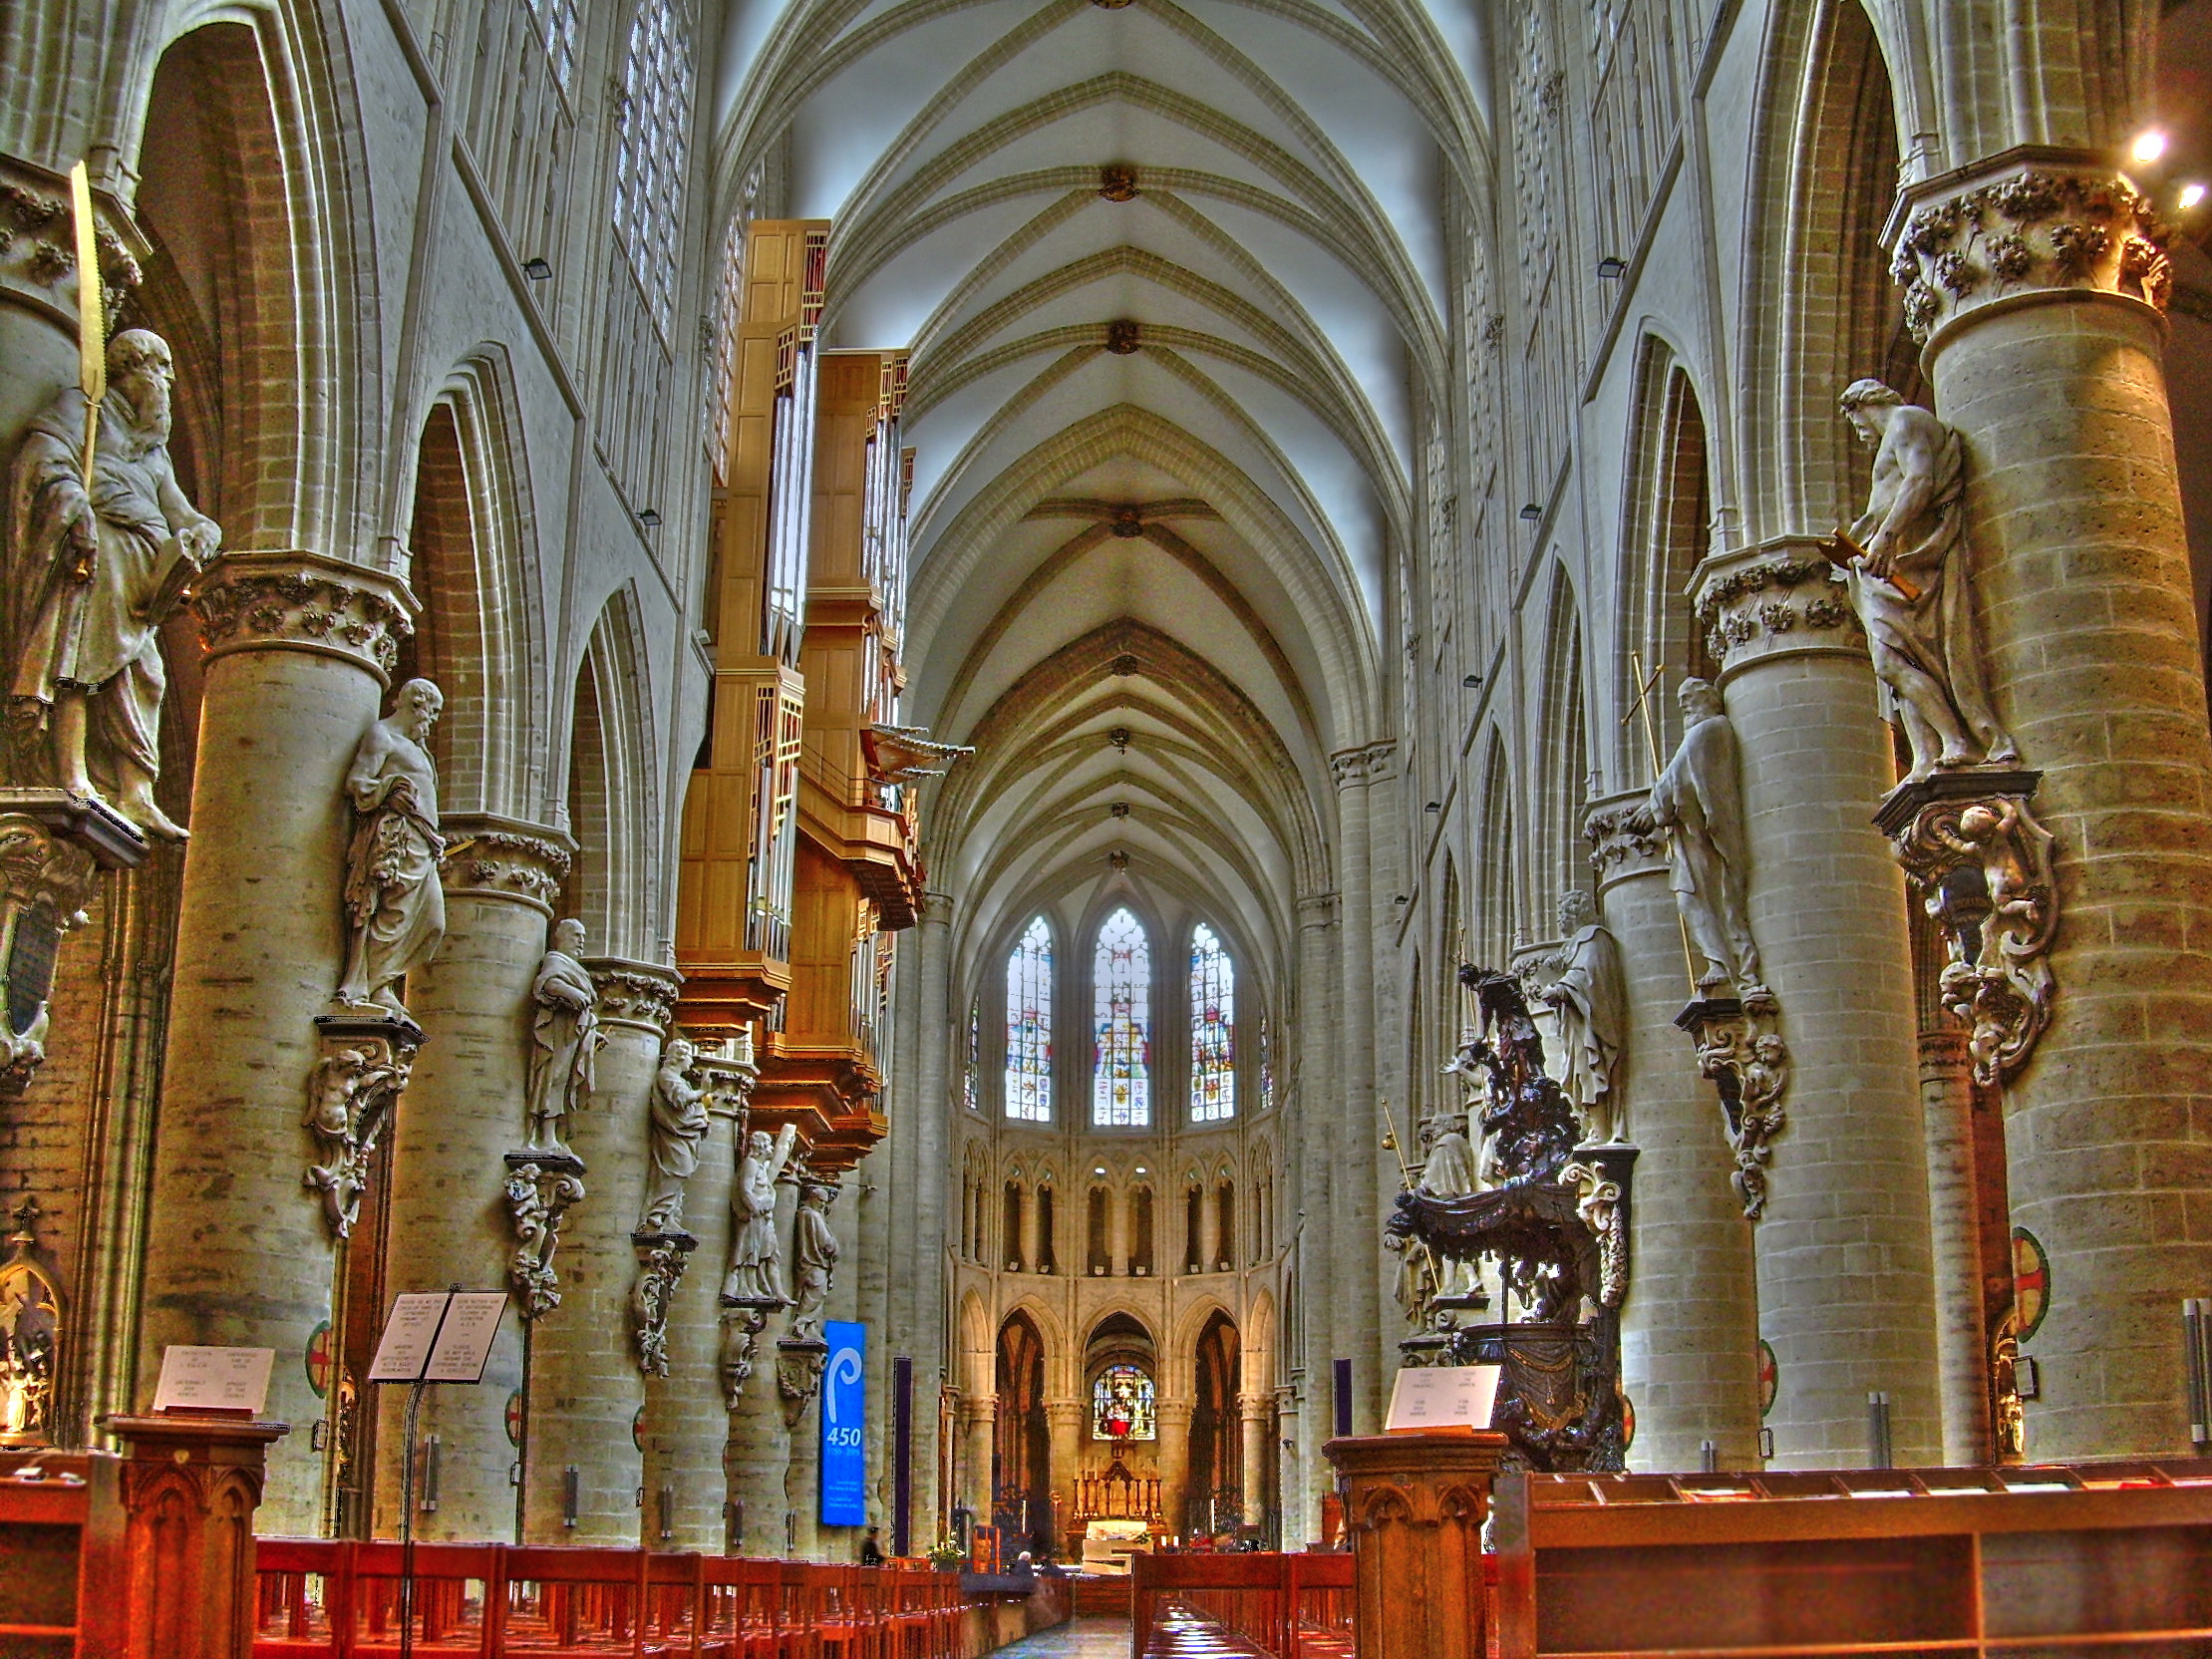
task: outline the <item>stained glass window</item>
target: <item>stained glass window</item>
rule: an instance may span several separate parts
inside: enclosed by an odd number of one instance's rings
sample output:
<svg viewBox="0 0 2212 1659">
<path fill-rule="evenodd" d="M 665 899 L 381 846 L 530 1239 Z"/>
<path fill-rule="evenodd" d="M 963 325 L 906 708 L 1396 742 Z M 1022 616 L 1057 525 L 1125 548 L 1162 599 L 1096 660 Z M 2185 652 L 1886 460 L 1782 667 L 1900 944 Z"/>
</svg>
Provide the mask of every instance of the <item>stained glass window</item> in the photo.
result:
<svg viewBox="0 0 2212 1659">
<path fill-rule="evenodd" d="M 1150 970 L 1148 940 L 1142 925 L 1125 906 L 1112 913 L 1100 928 L 1095 958 L 1095 1033 L 1097 1045 L 1092 1122 L 1098 1127 L 1144 1127 L 1149 1125 L 1149 1004 Z"/>
<path fill-rule="evenodd" d="M 1192 929 L 1190 955 L 1191 1078 L 1190 1119 L 1195 1123 L 1223 1121 L 1233 1117 L 1235 1108 L 1234 1035 L 1234 973 L 1232 960 L 1210 927 L 1201 922 Z"/>
<path fill-rule="evenodd" d="M 980 1110 L 979 1096 L 980 1024 L 981 1005 L 979 998 L 971 1002 L 967 1036 L 967 1046 L 963 1071 L 963 1103 L 968 1111 Z"/>
<path fill-rule="evenodd" d="M 630 34 L 620 107 L 618 152 L 615 166 L 613 216 L 615 229 L 653 317 L 665 335 L 669 327 L 679 255 L 694 69 L 688 27 L 676 0 L 640 0 Z"/>
<path fill-rule="evenodd" d="M 1134 1366 L 1116 1365 L 1104 1371 L 1094 1384 L 1093 1438 L 1111 1441 L 1154 1441 L 1157 1437 L 1153 1379 Z"/>
<path fill-rule="evenodd" d="M 1052 1106 L 1052 943 L 1050 930 L 1043 916 L 1035 917 L 1007 959 L 1005 1109 L 1007 1118 L 1037 1122 L 1050 1122 Z"/>
</svg>

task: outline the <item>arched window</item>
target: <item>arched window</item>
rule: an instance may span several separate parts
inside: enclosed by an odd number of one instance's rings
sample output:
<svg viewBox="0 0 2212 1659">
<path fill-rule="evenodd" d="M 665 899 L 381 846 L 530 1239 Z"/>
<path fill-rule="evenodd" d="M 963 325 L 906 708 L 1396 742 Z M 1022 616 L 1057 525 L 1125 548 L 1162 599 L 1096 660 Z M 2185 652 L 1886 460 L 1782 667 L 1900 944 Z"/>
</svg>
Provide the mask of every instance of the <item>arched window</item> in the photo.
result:
<svg viewBox="0 0 2212 1659">
<path fill-rule="evenodd" d="M 1232 1119 L 1235 1110 L 1234 1035 L 1234 972 L 1232 960 L 1210 927 L 1201 922 L 1193 928 L 1190 951 L 1190 1012 L 1191 1026 L 1190 1119 L 1195 1124 Z"/>
<path fill-rule="evenodd" d="M 962 1075 L 962 1097 L 965 1108 L 970 1111 L 980 1111 L 980 1032 L 981 1002 L 979 998 L 971 1001 L 967 1035 L 967 1044 Z"/>
<path fill-rule="evenodd" d="M 1095 1028 L 1097 1047 L 1092 1120 L 1095 1127 L 1144 1127 L 1149 1125 L 1149 1005 L 1150 971 L 1148 940 L 1142 925 L 1125 906 L 1112 913 L 1100 929 L 1095 958 Z"/>
<path fill-rule="evenodd" d="M 642 0 L 633 19 L 622 86 L 613 198 L 614 226 L 654 318 L 664 334 L 670 325 L 683 224 L 683 191 L 689 164 L 688 146 L 693 67 L 689 29 L 681 10 L 669 0 Z"/>
<path fill-rule="evenodd" d="M 1042 915 L 1035 917 L 1007 959 L 1005 1109 L 1007 1118 L 1035 1122 L 1050 1122 L 1052 1109 L 1052 943 L 1050 930 Z"/>
</svg>

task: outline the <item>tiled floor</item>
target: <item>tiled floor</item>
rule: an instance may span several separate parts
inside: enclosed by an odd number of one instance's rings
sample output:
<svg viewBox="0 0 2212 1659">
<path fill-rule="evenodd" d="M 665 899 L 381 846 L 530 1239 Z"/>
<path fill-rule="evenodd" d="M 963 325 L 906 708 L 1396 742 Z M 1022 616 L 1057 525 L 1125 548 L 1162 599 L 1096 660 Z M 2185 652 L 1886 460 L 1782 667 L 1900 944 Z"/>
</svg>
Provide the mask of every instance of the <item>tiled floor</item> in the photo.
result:
<svg viewBox="0 0 2212 1659">
<path fill-rule="evenodd" d="M 995 1659 L 1128 1659 L 1130 1628 L 1127 1619 L 1100 1618 L 1080 1618 L 1000 1650 Z"/>
</svg>

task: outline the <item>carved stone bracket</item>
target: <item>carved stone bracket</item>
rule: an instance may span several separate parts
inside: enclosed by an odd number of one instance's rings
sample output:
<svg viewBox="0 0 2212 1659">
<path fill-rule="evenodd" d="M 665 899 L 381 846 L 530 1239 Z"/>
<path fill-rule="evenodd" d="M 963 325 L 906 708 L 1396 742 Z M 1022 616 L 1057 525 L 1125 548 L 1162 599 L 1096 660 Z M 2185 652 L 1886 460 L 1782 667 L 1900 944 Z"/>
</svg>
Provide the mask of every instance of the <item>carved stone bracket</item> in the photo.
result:
<svg viewBox="0 0 2212 1659">
<path fill-rule="evenodd" d="M 1863 651 L 1864 636 L 1842 580 L 1826 556 L 1808 543 L 1767 543 L 1744 553 L 1713 562 L 1697 593 L 1696 622 L 1716 663 L 1809 651 Z"/>
<path fill-rule="evenodd" d="M 340 657 L 366 668 L 385 684 L 398 658 L 399 640 L 412 633 L 417 605 L 403 583 L 387 572 L 302 551 L 274 553 L 224 553 L 198 578 L 192 602 L 199 619 L 201 644 L 209 660 L 239 650 L 290 649 Z"/>
<path fill-rule="evenodd" d="M 1715 1083 L 1724 1110 L 1726 1134 L 1738 1167 L 1731 1181 L 1748 1219 L 1760 1217 L 1767 1197 L 1766 1169 L 1770 1140 L 1785 1124 L 1781 1101 L 1790 1077 L 1790 1056 L 1775 1027 L 1776 1009 L 1769 999 L 1748 1004 L 1734 998 L 1707 998 L 1689 1003 L 1674 1023 L 1694 1037 L 1701 1074 Z"/>
<path fill-rule="evenodd" d="M 1561 1180 L 1575 1183 L 1581 1193 L 1576 1208 L 1600 1243 L 1600 1279 L 1593 1298 L 1604 1308 L 1619 1309 L 1625 1300 L 1632 1278 L 1631 1232 L 1633 1172 L 1641 1148 L 1627 1143 L 1586 1144 L 1575 1149 L 1574 1160 L 1561 1169 Z"/>
<path fill-rule="evenodd" d="M 303 1186 L 321 1194 L 333 1236 L 347 1239 L 356 1220 L 376 1146 L 411 1075 L 413 1062 L 425 1036 L 421 1028 L 405 1016 L 346 1013 L 315 1017 L 321 1055 L 309 1074 L 304 1124 L 315 1136 L 324 1161 L 307 1166 Z"/>
<path fill-rule="evenodd" d="M 2042 774 L 2018 769 L 1972 768 L 1941 773 L 1900 787 L 1887 797 L 1874 818 L 1944 936 L 1947 960 L 1939 979 L 1942 1004 L 1966 1027 L 1975 1080 L 1989 1086 L 2013 1076 L 2026 1064 L 2051 1017 L 2057 986 L 2048 958 L 2060 919 L 2054 865 L 2055 841 L 2029 809 Z"/>
<path fill-rule="evenodd" d="M 584 1162 L 573 1156 L 549 1152 L 510 1152 L 503 1158 L 509 1173 L 504 1188 L 517 1240 L 509 1265 L 509 1277 L 519 1299 L 522 1318 L 535 1320 L 559 1305 L 558 1279 L 552 1261 L 560 1226 L 569 1208 L 584 1196 Z"/>
<path fill-rule="evenodd" d="M 146 860 L 147 843 L 134 827 L 99 801 L 72 796 L 57 788 L 0 789 L 0 976 L 4 976 L 5 1006 L 0 1012 L 0 1098 L 22 1094 L 43 1061 L 50 1019 L 49 1005 L 62 935 L 84 923 L 102 868 L 132 867 Z"/>
<path fill-rule="evenodd" d="M 673 1297 L 698 1241 L 695 1235 L 682 1231 L 660 1232 L 635 1231 L 632 1236 L 642 1270 L 632 1293 L 631 1305 L 640 1372 L 648 1376 L 665 1377 L 670 1373 L 666 1345 L 666 1325 Z"/>
<path fill-rule="evenodd" d="M 757 1364 L 759 1341 L 770 1315 L 781 1303 L 766 1304 L 743 1302 L 724 1297 L 721 1318 L 721 1350 L 719 1363 L 726 1409 L 732 1412 L 738 1411 L 744 1387 Z"/>
<path fill-rule="evenodd" d="M 828 1344 L 820 1338 L 786 1338 L 778 1343 L 777 1381 L 787 1427 L 794 1430 L 818 1388 L 828 1354 Z"/>
<path fill-rule="evenodd" d="M 1890 270 L 1907 288 L 1904 319 L 1915 338 L 1926 342 L 1946 321 L 2032 290 L 2084 290 L 2123 295 L 2163 310 L 2172 285 L 2172 267 L 2161 245 L 2166 233 L 2149 199 L 2098 157 L 2023 146 L 1974 175 L 1936 178 L 1914 188 L 1915 204 L 1897 236 Z"/>
</svg>

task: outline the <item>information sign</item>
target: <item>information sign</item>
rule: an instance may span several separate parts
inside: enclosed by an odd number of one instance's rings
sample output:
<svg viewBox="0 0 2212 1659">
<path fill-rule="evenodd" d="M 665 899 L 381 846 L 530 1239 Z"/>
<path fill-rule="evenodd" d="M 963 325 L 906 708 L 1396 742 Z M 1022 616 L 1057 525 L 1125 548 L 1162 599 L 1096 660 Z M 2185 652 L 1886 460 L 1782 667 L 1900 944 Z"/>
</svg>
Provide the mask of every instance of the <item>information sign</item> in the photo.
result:
<svg viewBox="0 0 2212 1659">
<path fill-rule="evenodd" d="M 502 1292 L 439 1292 L 397 1294 L 369 1373 L 372 1383 L 479 1383 L 508 1297 Z"/>
<path fill-rule="evenodd" d="M 865 1325 L 853 1322 L 828 1321 L 822 1328 L 829 1350 L 821 1387 L 820 1493 L 819 1519 L 825 1525 L 864 1525 L 867 1520 L 865 1470 Z"/>
<path fill-rule="evenodd" d="M 1387 1425 L 1387 1430 L 1420 1429 L 1457 1425 L 1488 1429 L 1501 1368 L 1494 1366 L 1465 1367 L 1404 1367 L 1397 1374 Z"/>
<path fill-rule="evenodd" d="M 264 1406 L 273 1365 L 274 1349 L 171 1345 L 165 1348 L 153 1409 L 157 1413 L 173 1411 L 257 1415 Z"/>
</svg>

